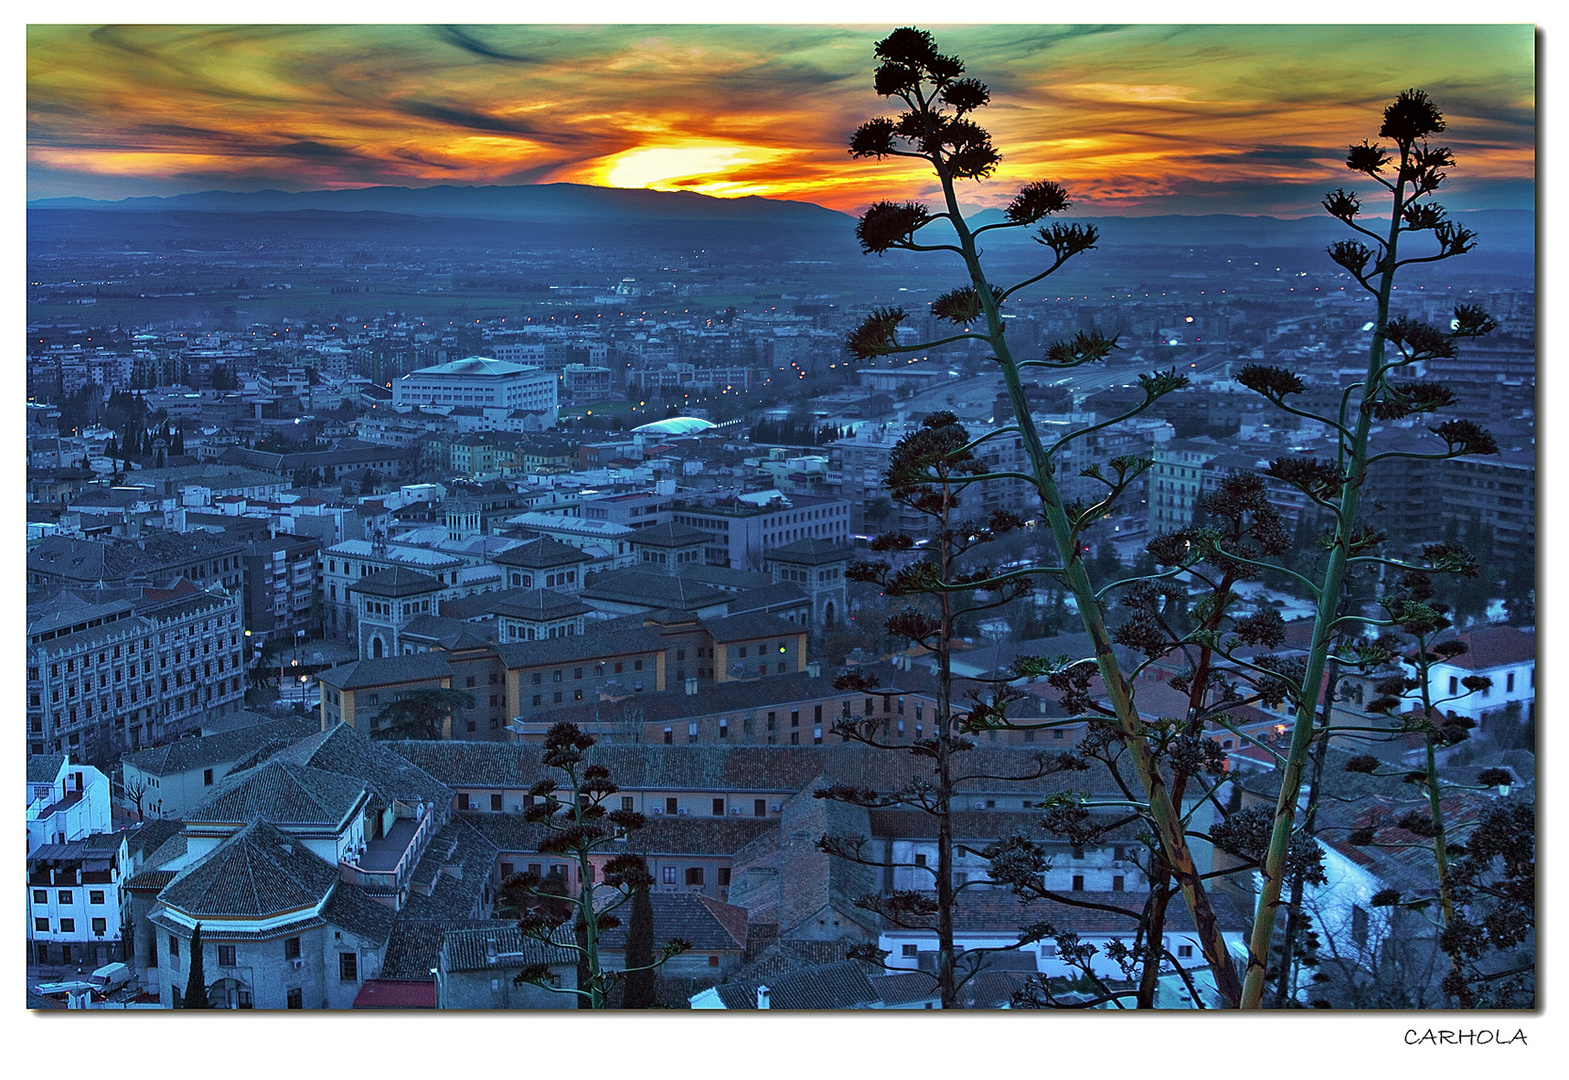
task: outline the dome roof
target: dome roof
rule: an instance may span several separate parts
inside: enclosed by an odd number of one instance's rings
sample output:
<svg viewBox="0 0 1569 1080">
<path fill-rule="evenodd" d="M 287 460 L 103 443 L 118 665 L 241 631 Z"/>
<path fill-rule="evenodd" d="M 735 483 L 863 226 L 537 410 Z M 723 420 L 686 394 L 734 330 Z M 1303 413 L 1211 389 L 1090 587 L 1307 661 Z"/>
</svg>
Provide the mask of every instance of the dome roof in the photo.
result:
<svg viewBox="0 0 1569 1080">
<path fill-rule="evenodd" d="M 694 417 L 684 417 L 678 416 L 648 423 L 634 428 L 633 433 L 641 433 L 667 435 L 686 435 L 698 433 L 715 428 L 717 425 L 709 421 Z"/>
</svg>

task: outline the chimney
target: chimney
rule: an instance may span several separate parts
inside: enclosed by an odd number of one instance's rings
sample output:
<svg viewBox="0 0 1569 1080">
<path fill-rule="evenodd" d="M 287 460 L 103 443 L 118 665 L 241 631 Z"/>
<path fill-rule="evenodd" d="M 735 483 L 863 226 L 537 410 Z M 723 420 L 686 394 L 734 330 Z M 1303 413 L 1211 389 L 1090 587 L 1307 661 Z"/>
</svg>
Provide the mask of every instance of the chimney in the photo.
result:
<svg viewBox="0 0 1569 1080">
<path fill-rule="evenodd" d="M 757 1008 L 760 1010 L 766 1010 L 770 1009 L 770 999 L 771 993 L 770 988 L 765 985 L 759 985 L 757 992 Z"/>
<path fill-rule="evenodd" d="M 809 677 L 816 678 L 821 677 L 822 671 L 822 665 L 820 660 L 816 660 L 807 662 L 806 670 Z"/>
<path fill-rule="evenodd" d="M 685 679 L 685 693 L 690 696 L 698 693 L 698 679 L 694 677 Z"/>
</svg>

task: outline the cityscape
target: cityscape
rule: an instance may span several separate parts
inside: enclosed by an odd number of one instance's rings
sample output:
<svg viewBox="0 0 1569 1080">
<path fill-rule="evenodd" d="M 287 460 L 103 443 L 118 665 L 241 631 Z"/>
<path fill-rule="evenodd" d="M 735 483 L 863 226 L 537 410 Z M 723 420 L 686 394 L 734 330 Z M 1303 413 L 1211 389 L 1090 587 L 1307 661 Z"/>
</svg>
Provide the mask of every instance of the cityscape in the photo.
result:
<svg viewBox="0 0 1569 1080">
<path fill-rule="evenodd" d="M 25 434 L 27 1007 L 34 1010 L 1483 1010 L 1507 1042 L 1511 1010 L 1536 1009 L 1536 239 L 1533 27 L 1382 27 L 1178 28 L 888 27 L 29 27 Z M 1323 78 L 1241 101 L 1256 71 L 1296 66 Z M 538 82 L 534 112 L 500 106 L 523 76 Z M 694 79 L 732 96 L 694 113 Z M 1475 59 L 1469 83 L 1443 74 L 1461 47 Z M 1113 55 L 1128 69 L 1086 82 Z"/>
</svg>

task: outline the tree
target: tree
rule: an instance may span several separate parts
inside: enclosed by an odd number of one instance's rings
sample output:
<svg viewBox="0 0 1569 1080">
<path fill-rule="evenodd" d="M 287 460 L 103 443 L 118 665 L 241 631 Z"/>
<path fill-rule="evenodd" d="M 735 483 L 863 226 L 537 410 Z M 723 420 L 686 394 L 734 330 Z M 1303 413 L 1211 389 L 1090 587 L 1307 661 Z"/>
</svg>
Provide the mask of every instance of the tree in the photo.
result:
<svg viewBox="0 0 1569 1080">
<path fill-rule="evenodd" d="M 1106 494 L 1089 504 L 1065 501 L 1056 476 L 1058 454 L 1071 443 L 1141 413 L 1189 381 L 1172 370 L 1139 376 L 1142 399 L 1118 417 L 1072 430 L 1047 445 L 1032 416 L 1021 372 L 1038 367 L 1051 379 L 1106 358 L 1118 345 L 1093 328 L 1048 346 L 1040 359 L 1017 360 L 1006 336 L 1002 305 L 1098 243 L 1097 229 L 1086 224 L 1041 223 L 1071 207 L 1066 190 L 1052 181 L 1027 183 L 1004 210 L 1002 220 L 972 228 L 959 209 L 958 182 L 991 176 L 1001 157 L 973 115 L 991 99 L 985 83 L 964 76 L 963 61 L 939 53 L 929 32 L 903 27 L 876 44 L 875 92 L 905 105 L 899 117 L 877 117 L 862 124 L 850 138 L 850 151 L 856 158 L 904 158 L 922 161 L 932 169 L 942 190 L 943 208 L 935 212 L 919 203 L 875 202 L 861 217 L 855 230 L 864 253 L 881 255 L 892 250 L 945 253 L 961 259 L 969 281 L 932 301 L 930 315 L 957 328 L 946 337 L 916 342 L 900 341 L 897 331 L 908 315 L 901 307 L 876 308 L 848 338 L 846 347 L 859 359 L 918 353 L 957 343 L 980 346 L 995 360 L 1002 375 L 1015 422 L 989 435 L 1017 434 L 1028 458 L 1028 471 L 1014 474 L 1033 488 L 1056 551 L 1053 563 L 1029 568 L 1028 575 L 1056 581 L 1073 597 L 1095 655 L 1093 666 L 1110 704 L 1109 715 L 1095 719 L 1113 726 L 1131 762 L 1160 851 L 1192 914 L 1201 948 L 1226 1003 L 1236 1005 L 1242 992 L 1179 813 L 1135 702 L 1132 683 L 1121 670 L 1084 557 L 1086 531 L 1103 518 L 1152 462 L 1146 458 L 1120 455 L 1085 472 Z M 1035 227 L 1035 238 L 1050 254 L 1046 268 L 1007 287 L 989 281 L 978 241 L 989 231 Z M 1017 673 L 1089 684 L 1088 665 L 1042 661 Z"/>
<path fill-rule="evenodd" d="M 647 822 L 640 812 L 619 808 L 607 811 L 606 804 L 619 791 L 605 766 L 587 761 L 584 754 L 596 741 L 568 722 L 553 725 L 542 744 L 541 762 L 561 775 L 541 778 L 532 786 L 525 819 L 545 826 L 548 836 L 538 844 L 541 854 L 567 857 L 573 861 L 579 884 L 575 894 L 564 885 L 548 888 L 541 874 L 531 871 L 514 875 L 501 884 L 504 901 L 519 913 L 518 926 L 522 934 L 575 953 L 580 974 L 576 988 L 554 986 L 547 964 L 524 967 L 514 982 L 535 984 L 553 992 L 575 994 L 587 1008 L 606 1009 L 611 990 L 636 971 L 656 969 L 691 946 L 680 938 L 667 941 L 649 964 L 607 970 L 600 960 L 601 933 L 621 924 L 616 911 L 631 901 L 634 893 L 655 883 L 642 855 L 625 850 L 607 856 L 607 849 L 620 846 Z"/>
<path fill-rule="evenodd" d="M 653 911 L 648 886 L 633 890 L 625 953 L 627 971 L 623 994 L 623 1007 L 629 1009 L 651 1009 L 656 1005 L 655 935 Z"/>
<path fill-rule="evenodd" d="M 373 718 L 372 733 L 377 739 L 399 739 L 438 740 L 450 737 L 450 723 L 458 711 L 475 707 L 474 696 L 462 690 L 441 687 L 430 687 L 413 691 L 383 706 Z"/>
<path fill-rule="evenodd" d="M 190 963 L 187 982 L 181 1004 L 183 1009 L 207 1009 L 211 1008 L 207 995 L 207 987 L 205 982 L 201 933 L 201 923 L 198 921 L 193 930 L 189 945 Z"/>
<path fill-rule="evenodd" d="M 998 679 L 990 700 L 974 700 L 972 709 L 954 711 L 951 655 L 955 621 L 961 615 L 1003 606 L 1029 592 L 1029 583 L 1021 576 L 994 579 L 990 567 L 958 568 L 967 555 L 1022 525 L 1017 516 L 996 510 L 986 524 L 955 520 L 961 501 L 953 488 L 986 472 L 986 466 L 967 450 L 970 436 L 951 412 L 927 415 L 919 429 L 901 439 L 892 450 L 886 482 L 892 501 L 933 519 L 936 529 L 923 557 L 897 567 L 886 561 L 856 563 L 846 573 L 851 580 L 878 584 L 888 597 L 925 599 L 925 607 L 907 606 L 885 622 L 889 634 L 909 639 L 935 654 L 939 684 L 930 737 L 907 741 L 882 718 L 844 719 L 833 730 L 844 739 L 875 748 L 913 754 L 931 768 L 931 779 L 915 778 L 901 791 L 881 792 L 853 785 L 836 785 L 814 792 L 814 796 L 870 808 L 898 807 L 919 810 L 932 818 L 937 830 L 936 864 L 909 864 L 933 876 L 933 894 L 920 890 L 861 896 L 853 902 L 903 929 L 934 929 L 938 939 L 937 983 L 943 1009 L 958 1008 L 959 991 L 978 966 L 961 976 L 954 940 L 954 918 L 958 894 L 971 885 L 954 882 L 953 802 L 965 783 L 978 777 L 964 774 L 958 756 L 975 746 L 964 734 L 988 728 L 1018 694 Z M 1070 755 L 1042 755 L 1035 757 L 1032 768 L 1008 777 L 987 776 L 991 780 L 1032 781 L 1059 769 L 1085 767 Z M 876 867 L 861 854 L 862 837 L 824 836 L 818 846 L 830 855 Z M 873 551 L 907 555 L 915 550 L 914 538 L 900 532 L 876 536 Z M 858 670 L 835 678 L 834 688 L 887 695 Z M 887 954 L 870 946 L 851 953 L 880 963 Z M 992 598 L 981 602 L 971 584 L 990 581 Z"/>
<path fill-rule="evenodd" d="M 1409 572 L 1475 573 L 1471 558 L 1450 543 L 1425 546 L 1421 563 L 1389 558 L 1382 549 L 1384 534 L 1363 520 L 1361 500 L 1371 465 L 1395 457 L 1427 461 L 1498 452 L 1493 436 L 1469 419 L 1452 419 L 1427 429 L 1443 444 L 1429 452 L 1373 450 L 1373 422 L 1432 414 L 1457 403 L 1443 383 L 1398 378 L 1429 360 L 1456 356 L 1458 342 L 1492 331 L 1494 320 L 1477 306 L 1458 305 L 1446 330 L 1390 314 L 1396 275 L 1405 266 L 1443 261 L 1467 253 L 1474 245 L 1474 233 L 1454 223 L 1430 197 L 1441 187 L 1454 160 L 1448 148 L 1429 145 L 1429 139 L 1446 128 L 1441 113 L 1422 90 L 1407 90 L 1385 109 L 1379 138 L 1393 140 L 1392 149 L 1367 141 L 1349 148 L 1345 166 L 1383 188 L 1391 198 L 1383 229 L 1360 224 L 1361 202 L 1356 194 L 1339 188 L 1322 201 L 1327 212 L 1362 238 L 1332 243 L 1328 254 L 1377 304 L 1363 380 L 1345 392 L 1338 416 L 1318 416 L 1290 405 L 1286 399 L 1305 390 L 1304 380 L 1287 368 L 1255 364 L 1245 366 L 1237 380 L 1279 409 L 1324 423 L 1337 443 L 1333 461 L 1286 455 L 1270 463 L 1269 474 L 1296 489 L 1331 516 L 1331 528 L 1322 578 L 1304 582 L 1317 605 L 1313 630 L 1300 675 L 1284 676 L 1295 712 L 1291 742 L 1281 769 L 1281 783 L 1257 901 L 1241 1004 L 1252 1009 L 1261 1004 L 1273 932 L 1325 668 L 1334 653 L 1334 639 L 1343 619 L 1343 585 L 1353 568 L 1373 566 Z M 1407 234 L 1429 234 L 1435 247 L 1427 253 L 1401 258 L 1400 241 Z M 1377 661 L 1377 646 L 1345 660 L 1354 667 Z"/>
</svg>

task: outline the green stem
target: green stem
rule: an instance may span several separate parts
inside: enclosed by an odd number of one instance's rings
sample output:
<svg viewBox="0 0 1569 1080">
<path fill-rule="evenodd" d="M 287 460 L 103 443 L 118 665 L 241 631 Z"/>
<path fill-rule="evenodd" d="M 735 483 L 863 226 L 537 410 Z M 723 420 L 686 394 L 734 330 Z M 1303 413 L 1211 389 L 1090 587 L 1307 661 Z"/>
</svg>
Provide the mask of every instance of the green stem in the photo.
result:
<svg viewBox="0 0 1569 1080">
<path fill-rule="evenodd" d="M 1369 353 L 1368 370 L 1347 463 L 1347 477 L 1336 513 L 1335 543 L 1328 555 L 1290 746 L 1283 769 L 1271 836 L 1262 871 L 1263 879 L 1255 910 L 1241 1008 L 1261 1008 L 1268 960 L 1298 799 L 1309 752 L 1323 676 L 1337 619 L 1367 464 L 1372 413 L 1368 402 L 1378 392 L 1385 348 L 1384 330 L 1387 325 L 1394 279 L 1393 268 L 1406 187 L 1402 180 L 1394 190 L 1389 232 L 1378 294 L 1375 327 Z"/>
<path fill-rule="evenodd" d="M 974 240 L 958 207 L 952 176 L 939 159 L 934 162 L 966 264 L 988 324 L 988 338 L 998 361 L 1026 450 L 1033 467 L 1034 480 L 1064 568 L 1063 578 L 1074 595 L 1085 630 L 1093 645 L 1096 662 L 1113 709 L 1118 732 L 1131 757 L 1148 798 L 1150 820 L 1155 827 L 1171 874 L 1180 886 L 1223 1001 L 1234 1007 L 1242 994 L 1234 968 L 1192 854 L 1181 819 L 1148 741 L 1133 699 L 1132 689 L 1121 672 L 1098 600 L 1079 553 L 1077 539 L 1053 475 L 1052 463 L 1032 418 L 1022 382 L 1004 335 L 1004 326 L 995 298 L 985 277 Z"/>
</svg>

